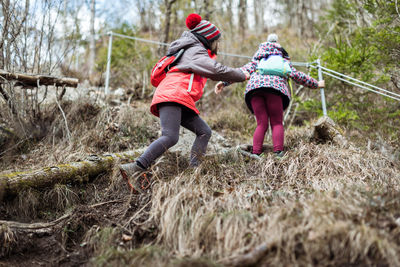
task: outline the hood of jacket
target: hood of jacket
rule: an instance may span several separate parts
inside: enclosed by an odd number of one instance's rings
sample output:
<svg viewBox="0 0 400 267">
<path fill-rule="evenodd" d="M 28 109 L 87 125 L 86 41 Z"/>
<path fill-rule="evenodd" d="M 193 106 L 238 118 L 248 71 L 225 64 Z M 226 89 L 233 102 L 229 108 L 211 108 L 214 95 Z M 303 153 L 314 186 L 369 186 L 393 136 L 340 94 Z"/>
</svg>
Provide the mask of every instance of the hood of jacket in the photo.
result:
<svg viewBox="0 0 400 267">
<path fill-rule="evenodd" d="M 183 48 L 185 49 L 192 46 L 196 45 L 200 45 L 204 47 L 204 46 L 197 37 L 193 34 L 187 31 L 184 31 L 180 38 L 176 40 L 171 43 L 169 48 L 167 52 L 167 55 L 171 55 L 174 54 Z"/>
</svg>

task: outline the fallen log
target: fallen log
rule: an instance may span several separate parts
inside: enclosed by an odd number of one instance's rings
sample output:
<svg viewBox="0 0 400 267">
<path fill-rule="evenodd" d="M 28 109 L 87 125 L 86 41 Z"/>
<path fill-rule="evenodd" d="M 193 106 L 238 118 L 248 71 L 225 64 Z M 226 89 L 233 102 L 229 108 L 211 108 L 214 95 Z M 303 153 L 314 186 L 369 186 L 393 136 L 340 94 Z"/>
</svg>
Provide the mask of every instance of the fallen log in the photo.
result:
<svg viewBox="0 0 400 267">
<path fill-rule="evenodd" d="M 58 86 L 77 87 L 79 80 L 75 78 L 62 78 L 53 76 L 45 75 L 34 75 L 18 73 L 11 73 L 0 69 L 0 77 L 6 80 L 12 80 L 17 81 L 20 83 L 17 85 L 21 85 L 28 88 L 33 87 L 37 87 L 41 85 Z"/>
<path fill-rule="evenodd" d="M 127 152 L 105 155 L 102 156 L 92 155 L 86 161 L 75 162 L 48 167 L 37 170 L 26 171 L 22 172 L 16 172 L 5 174 L 0 174 L 0 201 L 5 198 L 17 195 L 20 191 L 31 188 L 38 189 L 47 188 L 56 184 L 64 184 L 74 182 L 85 182 L 92 178 L 96 177 L 100 174 L 111 171 L 114 164 L 117 159 L 124 161 L 132 160 L 139 155 L 139 151 L 127 151 Z"/>
</svg>

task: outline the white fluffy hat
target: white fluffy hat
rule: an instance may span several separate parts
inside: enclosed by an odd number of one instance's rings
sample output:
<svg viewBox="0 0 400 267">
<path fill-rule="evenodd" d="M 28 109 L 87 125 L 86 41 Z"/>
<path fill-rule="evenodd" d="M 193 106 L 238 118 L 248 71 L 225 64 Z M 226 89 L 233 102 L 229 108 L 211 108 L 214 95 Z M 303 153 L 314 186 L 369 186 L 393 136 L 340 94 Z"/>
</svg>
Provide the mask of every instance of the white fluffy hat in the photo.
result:
<svg viewBox="0 0 400 267">
<path fill-rule="evenodd" d="M 269 34 L 267 38 L 267 42 L 278 42 L 278 38 L 277 34 L 273 33 L 271 34 Z"/>
</svg>

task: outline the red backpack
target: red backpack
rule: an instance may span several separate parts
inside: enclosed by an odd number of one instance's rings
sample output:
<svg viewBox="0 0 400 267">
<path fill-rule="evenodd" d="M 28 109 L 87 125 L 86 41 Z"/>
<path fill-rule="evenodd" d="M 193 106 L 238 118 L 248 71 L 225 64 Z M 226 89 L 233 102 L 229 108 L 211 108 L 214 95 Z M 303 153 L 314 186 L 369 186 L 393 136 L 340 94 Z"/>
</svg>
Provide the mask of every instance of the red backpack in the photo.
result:
<svg viewBox="0 0 400 267">
<path fill-rule="evenodd" d="M 166 76 L 166 74 L 170 69 L 179 59 L 183 53 L 185 49 L 181 49 L 176 53 L 171 55 L 167 55 L 161 58 L 155 65 L 152 70 L 150 80 L 151 80 L 151 84 L 155 87 L 157 87 Z"/>
</svg>

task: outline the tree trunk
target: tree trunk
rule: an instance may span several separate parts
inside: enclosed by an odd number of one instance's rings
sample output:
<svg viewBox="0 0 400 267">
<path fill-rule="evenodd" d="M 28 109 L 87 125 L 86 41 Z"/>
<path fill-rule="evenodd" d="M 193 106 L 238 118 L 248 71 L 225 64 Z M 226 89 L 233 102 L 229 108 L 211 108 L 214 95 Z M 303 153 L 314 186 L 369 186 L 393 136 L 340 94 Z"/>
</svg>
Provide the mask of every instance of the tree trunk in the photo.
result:
<svg viewBox="0 0 400 267">
<path fill-rule="evenodd" d="M 230 29 L 229 27 L 230 34 L 231 32 L 233 36 L 236 31 L 234 30 L 233 19 L 233 11 L 232 2 L 233 1 L 229 0 L 227 2 L 227 14 L 228 22 Z"/>
<path fill-rule="evenodd" d="M 259 35 L 262 31 L 264 27 L 263 23 L 262 13 L 260 13 L 261 8 L 260 1 L 258 0 L 253 0 L 253 4 L 254 20 L 255 25 L 254 28 L 255 32 Z"/>
<path fill-rule="evenodd" d="M 89 76 L 91 76 L 92 75 L 94 71 L 95 61 L 95 0 L 91 0 L 90 5 L 90 33 L 89 56 Z"/>
<path fill-rule="evenodd" d="M 206 20 L 210 20 L 211 14 L 210 6 L 211 6 L 210 0 L 205 0 L 203 1 L 204 9 L 204 15 L 205 13 L 204 18 Z"/>
<path fill-rule="evenodd" d="M 6 43 L 7 43 L 8 39 L 8 34 L 7 30 L 9 26 L 9 16 L 8 12 L 10 9 L 10 4 L 9 0 L 5 0 L 1 2 L 2 4 L 2 14 L 3 20 L 2 33 L 2 37 L 0 41 L 0 53 L 1 61 L 0 68 L 7 68 L 6 56 L 4 51 Z"/>
<path fill-rule="evenodd" d="M 120 159 L 124 161 L 132 160 L 140 153 L 136 151 L 129 151 L 121 153 L 99 156 L 91 156 L 85 161 L 75 162 L 48 167 L 37 170 L 33 170 L 22 172 L 17 172 L 6 174 L 0 174 L 0 201 L 5 198 L 15 196 L 21 191 L 28 188 L 40 189 L 47 188 L 56 184 L 64 184 L 72 182 L 80 182 L 87 181 L 91 178 L 98 176 L 99 174 L 111 171 L 113 166 L 117 159 Z"/>
<path fill-rule="evenodd" d="M 238 17 L 239 15 L 238 21 L 239 25 L 239 34 L 242 40 L 246 39 L 245 38 L 245 34 L 247 27 L 247 0 L 240 0 L 239 3 L 238 10 L 239 8 Z"/>
<path fill-rule="evenodd" d="M 164 0 L 164 1 L 166 8 L 166 19 L 164 35 L 164 42 L 166 43 L 170 42 L 169 41 L 170 25 L 171 21 L 172 7 L 176 0 Z"/>
</svg>

